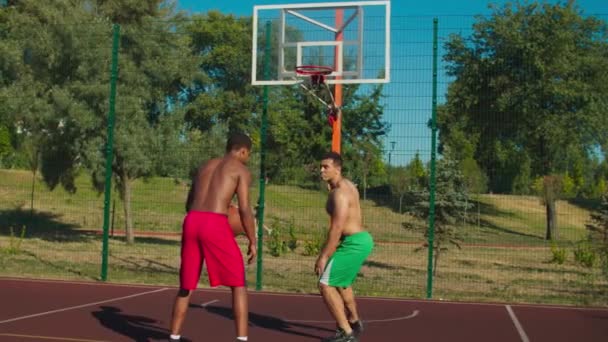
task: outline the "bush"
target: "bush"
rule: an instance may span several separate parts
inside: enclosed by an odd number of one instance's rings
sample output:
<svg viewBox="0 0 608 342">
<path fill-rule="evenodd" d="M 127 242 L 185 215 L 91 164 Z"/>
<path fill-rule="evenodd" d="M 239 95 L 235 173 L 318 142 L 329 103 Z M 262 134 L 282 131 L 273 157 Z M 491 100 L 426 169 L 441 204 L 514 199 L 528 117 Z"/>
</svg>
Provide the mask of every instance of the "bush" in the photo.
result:
<svg viewBox="0 0 608 342">
<path fill-rule="evenodd" d="M 286 253 L 288 250 L 286 242 L 281 239 L 281 235 L 280 229 L 274 228 L 270 231 L 268 240 L 266 241 L 267 247 L 271 256 L 278 257 Z"/>
<path fill-rule="evenodd" d="M 565 248 L 561 247 L 559 247 L 556 243 L 552 243 L 551 247 L 552 259 L 549 261 L 552 263 L 562 264 L 566 261 L 567 253 Z"/>
<path fill-rule="evenodd" d="M 303 256 L 315 256 L 319 254 L 322 248 L 325 241 L 326 235 L 327 233 L 325 229 L 324 229 L 311 235 L 311 238 L 304 242 L 304 247 Z"/>
<path fill-rule="evenodd" d="M 577 244 L 573 252 L 575 261 L 579 264 L 585 267 L 590 268 L 594 266 L 596 262 L 597 256 L 596 252 L 595 252 L 590 243 L 586 241 L 582 241 Z"/>
<path fill-rule="evenodd" d="M 298 243 L 297 236 L 296 238 L 295 231 L 295 222 L 294 224 L 295 218 L 294 220 L 293 216 L 289 223 L 288 228 L 289 238 L 287 242 L 287 246 L 291 252 L 294 252 L 297 247 Z"/>
<path fill-rule="evenodd" d="M 281 256 L 289 251 L 293 251 L 297 248 L 298 242 L 295 232 L 296 229 L 295 224 L 295 219 L 293 218 L 287 222 L 275 217 L 272 223 L 272 229 L 270 230 L 266 244 L 270 254 L 275 257 Z"/>
<path fill-rule="evenodd" d="M 4 253 L 11 255 L 15 255 L 21 253 L 21 246 L 24 239 L 26 230 L 25 226 L 23 226 L 19 236 L 16 236 L 13 227 L 9 227 L 10 233 L 9 242 L 9 246 L 0 250 Z"/>
</svg>

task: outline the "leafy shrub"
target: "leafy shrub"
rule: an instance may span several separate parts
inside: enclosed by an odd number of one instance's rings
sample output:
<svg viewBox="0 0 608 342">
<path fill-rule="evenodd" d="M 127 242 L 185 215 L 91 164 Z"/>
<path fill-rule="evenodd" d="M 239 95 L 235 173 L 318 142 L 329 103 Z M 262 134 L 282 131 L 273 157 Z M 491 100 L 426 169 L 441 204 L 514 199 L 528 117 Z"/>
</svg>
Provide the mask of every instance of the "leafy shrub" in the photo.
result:
<svg viewBox="0 0 608 342">
<path fill-rule="evenodd" d="M 588 241 L 582 241 L 577 244 L 573 252 L 575 261 L 579 264 L 585 267 L 590 268 L 594 266 L 596 262 L 597 256 L 596 252 L 592 247 Z"/>
<path fill-rule="evenodd" d="M 265 241 L 270 254 L 275 257 L 281 256 L 289 251 L 293 251 L 297 248 L 298 242 L 295 232 L 296 231 L 295 220 L 293 217 L 287 222 L 275 217 L 273 219 L 272 228 L 269 233 L 268 240 Z"/>
<path fill-rule="evenodd" d="M 24 225 L 22 228 L 19 236 L 16 236 L 13 227 L 9 228 L 10 232 L 9 243 L 8 247 L 2 249 L 1 251 L 4 253 L 11 255 L 15 255 L 21 253 L 21 249 L 22 243 L 25 237 L 25 235 L 26 229 Z"/>
<path fill-rule="evenodd" d="M 325 238 L 327 233 L 325 229 L 318 231 L 312 235 L 310 239 L 307 239 L 304 243 L 304 248 L 303 255 L 308 256 L 314 256 L 318 255 L 323 247 L 324 241 L 325 243 Z"/>
<path fill-rule="evenodd" d="M 292 216 L 292 218 L 289 223 L 288 228 L 289 238 L 287 242 L 288 249 L 292 252 L 294 252 L 297 247 L 298 243 L 298 242 L 297 238 L 295 234 L 296 229 L 295 224 L 295 220 Z"/>
<path fill-rule="evenodd" d="M 552 243 L 551 248 L 552 258 L 550 262 L 559 264 L 563 264 L 566 260 L 567 254 L 566 249 L 563 247 L 558 246 L 556 243 Z"/>
</svg>

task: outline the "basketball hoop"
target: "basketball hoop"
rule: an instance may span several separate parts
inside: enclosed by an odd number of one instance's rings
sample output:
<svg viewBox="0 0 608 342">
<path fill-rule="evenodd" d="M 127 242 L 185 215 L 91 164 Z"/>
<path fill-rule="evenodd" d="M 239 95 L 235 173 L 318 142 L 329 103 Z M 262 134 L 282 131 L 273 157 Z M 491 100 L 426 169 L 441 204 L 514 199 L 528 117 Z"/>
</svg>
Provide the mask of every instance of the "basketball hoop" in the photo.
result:
<svg viewBox="0 0 608 342">
<path fill-rule="evenodd" d="M 310 94 L 326 106 L 328 111 L 328 122 L 330 126 L 333 126 L 333 122 L 337 120 L 339 109 L 336 107 L 334 97 L 331 90 L 325 80 L 325 76 L 330 75 L 333 71 L 332 67 L 312 65 L 303 65 L 299 66 L 296 66 L 295 71 L 297 77 L 304 78 L 308 78 L 309 80 L 306 85 L 303 81 L 300 86 Z M 330 103 L 327 102 L 320 97 L 320 93 L 323 87 L 329 95 Z"/>
<path fill-rule="evenodd" d="M 308 65 L 302 65 L 295 68 L 296 75 L 300 77 L 310 77 L 310 83 L 314 86 L 318 86 L 325 83 L 325 77 L 333 72 L 332 68 L 324 66 Z"/>
</svg>

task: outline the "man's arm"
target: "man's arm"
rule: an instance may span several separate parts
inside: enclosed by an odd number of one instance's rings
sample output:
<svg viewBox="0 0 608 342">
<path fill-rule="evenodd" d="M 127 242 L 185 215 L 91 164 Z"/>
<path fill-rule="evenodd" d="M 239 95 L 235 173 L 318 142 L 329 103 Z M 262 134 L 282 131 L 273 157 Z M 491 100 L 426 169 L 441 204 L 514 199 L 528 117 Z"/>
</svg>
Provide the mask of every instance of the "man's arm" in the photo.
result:
<svg viewBox="0 0 608 342">
<path fill-rule="evenodd" d="M 348 214 L 348 197 L 339 190 L 338 190 L 333 193 L 329 199 L 332 204 L 331 206 L 333 209 L 330 220 L 330 226 L 327 238 L 323 248 L 319 255 L 315 264 L 315 272 L 319 275 L 323 272 L 328 261 L 338 247 L 346 221 Z"/>
<path fill-rule="evenodd" d="M 249 248 L 250 250 L 248 254 L 250 254 L 249 261 L 250 263 L 257 253 L 256 246 L 255 225 L 254 216 L 250 205 L 249 194 L 249 189 L 252 181 L 250 172 L 245 168 L 238 178 L 237 192 L 239 212 L 246 236 L 249 240 Z"/>
</svg>

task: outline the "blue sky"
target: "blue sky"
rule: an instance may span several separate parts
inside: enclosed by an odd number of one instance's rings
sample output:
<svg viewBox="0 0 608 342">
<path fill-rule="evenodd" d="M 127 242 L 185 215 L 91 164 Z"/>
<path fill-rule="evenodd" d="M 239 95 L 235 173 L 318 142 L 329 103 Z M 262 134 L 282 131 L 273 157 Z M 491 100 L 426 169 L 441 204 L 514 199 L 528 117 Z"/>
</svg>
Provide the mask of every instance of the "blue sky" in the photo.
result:
<svg viewBox="0 0 608 342">
<path fill-rule="evenodd" d="M 428 1 L 412 0 L 399 0 L 397 1 L 392 1 L 392 12 L 394 16 L 431 15 L 468 15 L 489 13 L 487 6 L 490 2 L 502 4 L 508 1 L 457 0 L 432 0 Z M 178 0 L 178 4 L 179 8 L 193 12 L 205 12 L 211 9 L 215 9 L 225 13 L 231 13 L 237 15 L 251 15 L 253 10 L 253 5 L 287 4 L 292 3 L 302 3 L 319 2 L 321 1 L 275 0 L 258 0 L 254 1 L 234 0 L 215 1 L 209 0 Z M 577 2 L 586 14 L 596 13 L 608 14 L 608 1 L 604 0 L 578 0 Z M 325 2 L 340 2 L 338 1 L 322 1 Z M 554 3 L 558 1 L 548 1 Z"/>
<path fill-rule="evenodd" d="M 432 71 L 432 17 L 439 17 L 439 46 L 443 43 L 451 33 L 467 34 L 474 21 L 473 15 L 491 14 L 488 3 L 503 5 L 509 1 L 453 0 L 400 0 L 391 2 L 392 30 L 391 35 L 391 82 L 384 88 L 387 99 L 385 105 L 384 118 L 391 126 L 391 130 L 385 140 L 385 158 L 389 158 L 390 151 L 392 165 L 406 165 L 418 151 L 423 160 L 430 160 L 430 131 L 427 126 L 431 111 Z M 329 1 L 275 0 L 257 0 L 253 1 L 233 0 L 218 1 L 204 0 L 178 0 L 178 8 L 193 13 L 203 13 L 213 9 L 221 12 L 238 16 L 248 16 L 252 15 L 254 5 L 264 5 L 321 2 L 340 2 L 339 0 Z M 608 18 L 608 0 L 578 0 L 577 4 L 584 15 L 601 14 L 604 19 Z M 445 92 L 450 81 L 445 75 L 440 74 L 438 85 L 439 104 L 443 102 Z M 439 56 L 439 72 L 444 66 L 441 61 L 441 46 Z M 551 0 L 546 2 L 555 3 L 564 1 Z"/>
</svg>

